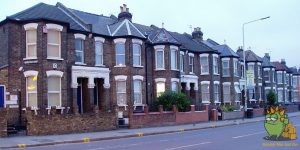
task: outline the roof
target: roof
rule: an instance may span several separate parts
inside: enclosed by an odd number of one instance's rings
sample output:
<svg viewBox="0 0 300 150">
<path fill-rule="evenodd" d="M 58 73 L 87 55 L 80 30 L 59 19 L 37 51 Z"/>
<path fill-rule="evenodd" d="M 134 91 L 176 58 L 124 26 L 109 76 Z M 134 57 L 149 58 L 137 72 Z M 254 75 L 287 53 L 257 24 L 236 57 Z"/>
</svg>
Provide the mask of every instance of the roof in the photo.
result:
<svg viewBox="0 0 300 150">
<path fill-rule="evenodd" d="M 246 61 L 249 62 L 262 62 L 262 58 L 257 55 L 252 51 L 251 50 L 247 50 L 246 52 L 245 50 L 246 57 Z M 241 49 L 236 52 L 239 56 L 241 61 L 242 59 L 243 61 L 243 55 L 244 57 L 243 53 L 243 49 L 242 51 Z"/>
<path fill-rule="evenodd" d="M 27 21 L 41 19 L 45 19 L 49 20 L 62 22 L 64 23 L 68 23 L 70 28 L 71 29 L 83 31 L 89 31 L 89 30 L 86 24 L 81 21 L 80 19 L 76 18 L 76 16 L 68 15 L 66 11 L 61 7 L 60 3 L 57 4 L 57 6 L 50 5 L 42 3 L 39 3 L 25 10 L 13 15 L 7 17 L 8 20 L 23 21 Z"/>
<path fill-rule="evenodd" d="M 283 64 L 278 61 L 274 61 L 273 63 L 275 66 L 275 70 L 286 71 L 287 71 L 287 67 Z"/>
<path fill-rule="evenodd" d="M 262 67 L 267 68 L 275 68 L 275 66 L 270 60 L 268 56 L 264 56 L 262 59 Z"/>
<path fill-rule="evenodd" d="M 217 45 L 212 47 L 217 50 L 219 50 L 217 51 L 221 53 L 220 56 L 221 57 L 234 57 L 239 58 L 239 54 L 238 56 L 228 45 L 225 44 L 221 45 Z"/>
<path fill-rule="evenodd" d="M 124 19 L 121 21 L 119 21 L 113 24 L 109 25 L 108 26 L 112 37 L 113 36 L 133 36 L 142 38 L 146 38 L 140 30 L 139 32 L 139 29 L 132 23 L 128 19 Z"/>
<path fill-rule="evenodd" d="M 218 53 L 218 52 L 205 44 L 201 42 L 199 42 L 193 39 L 191 35 L 186 33 L 182 34 L 175 32 L 170 32 L 171 34 L 175 39 L 181 43 L 181 47 L 179 48 L 189 50 L 194 52 L 198 52 L 205 53 L 203 52 L 212 53 Z"/>
<path fill-rule="evenodd" d="M 292 68 L 288 68 L 290 69 L 292 74 L 295 75 L 300 75 L 300 70 L 299 70 L 295 67 L 290 67 Z"/>
<path fill-rule="evenodd" d="M 179 44 L 180 44 L 166 29 L 162 28 L 160 29 L 155 29 L 150 33 L 149 38 L 150 41 L 155 44 L 164 43 Z"/>
</svg>

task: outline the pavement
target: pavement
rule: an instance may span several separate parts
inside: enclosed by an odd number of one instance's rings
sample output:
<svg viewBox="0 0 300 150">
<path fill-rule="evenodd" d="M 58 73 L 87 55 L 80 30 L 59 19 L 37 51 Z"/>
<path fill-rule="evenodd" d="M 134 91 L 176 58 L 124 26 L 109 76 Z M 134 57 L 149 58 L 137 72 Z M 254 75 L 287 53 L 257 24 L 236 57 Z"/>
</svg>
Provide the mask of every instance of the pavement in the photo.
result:
<svg viewBox="0 0 300 150">
<path fill-rule="evenodd" d="M 94 141 L 100 141 L 116 139 L 120 139 L 132 137 L 140 137 L 152 135 L 157 135 L 169 133 L 182 133 L 185 131 L 193 131 L 197 132 L 197 130 L 203 129 L 207 129 L 223 127 L 237 125 L 252 123 L 257 123 L 262 126 L 260 122 L 264 121 L 264 117 L 255 117 L 257 118 L 241 119 L 232 120 L 216 121 L 206 122 L 193 124 L 179 125 L 174 126 L 154 127 L 150 128 L 130 129 L 120 129 L 111 131 L 95 132 L 86 133 L 70 134 L 58 135 L 36 136 L 13 136 L 4 138 L 0 138 L 0 149 L 13 148 L 20 148 L 42 146 L 48 146 L 60 144 L 88 143 Z M 300 112 L 288 113 L 289 118 L 300 116 Z"/>
</svg>

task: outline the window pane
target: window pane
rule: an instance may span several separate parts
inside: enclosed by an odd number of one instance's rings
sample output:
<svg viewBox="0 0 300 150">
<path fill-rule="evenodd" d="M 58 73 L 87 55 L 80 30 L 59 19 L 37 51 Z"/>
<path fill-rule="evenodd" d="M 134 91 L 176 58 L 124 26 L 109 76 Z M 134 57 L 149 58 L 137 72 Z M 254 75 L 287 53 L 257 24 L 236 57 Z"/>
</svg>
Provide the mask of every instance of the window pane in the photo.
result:
<svg viewBox="0 0 300 150">
<path fill-rule="evenodd" d="M 36 91 L 37 89 L 37 77 L 31 76 L 29 77 L 27 77 L 27 91 Z"/>
<path fill-rule="evenodd" d="M 142 97 L 141 96 L 142 93 L 141 88 L 141 81 L 137 80 L 135 80 L 134 83 L 134 104 L 138 104 L 137 103 L 141 104 L 142 103 L 141 100 Z"/>
<path fill-rule="evenodd" d="M 36 53 L 36 44 L 32 45 L 28 45 L 28 47 L 27 51 L 28 49 L 27 53 L 28 57 L 36 57 L 37 56 Z"/>
<path fill-rule="evenodd" d="M 184 69 L 183 70 L 184 66 L 184 55 L 180 55 L 180 70 L 183 71 Z"/>
<path fill-rule="evenodd" d="M 48 43 L 47 48 L 47 56 L 50 57 L 60 57 L 59 54 L 59 45 L 49 45 Z"/>
<path fill-rule="evenodd" d="M 83 51 L 83 40 L 81 39 L 75 39 L 75 50 Z"/>
<path fill-rule="evenodd" d="M 115 49 L 116 53 L 116 65 L 125 65 L 125 44 L 121 43 L 117 43 L 116 46 L 116 51 Z"/>
<path fill-rule="evenodd" d="M 165 83 L 163 82 L 158 82 L 157 84 L 156 82 L 157 93 L 157 97 L 159 97 L 164 91 L 165 93 Z"/>
<path fill-rule="evenodd" d="M 134 83 L 134 92 L 141 92 L 141 81 L 137 80 L 135 80 Z"/>
<path fill-rule="evenodd" d="M 117 102 L 119 105 L 123 105 L 126 104 L 126 93 L 117 93 Z"/>
<path fill-rule="evenodd" d="M 207 84 L 202 84 L 201 87 L 202 101 L 209 101 L 210 100 L 209 89 L 209 85 Z"/>
<path fill-rule="evenodd" d="M 171 69 L 177 69 L 177 51 L 175 50 L 171 50 Z"/>
<path fill-rule="evenodd" d="M 116 54 L 124 54 L 125 56 L 125 44 L 121 43 L 117 43 L 116 46 Z"/>
<path fill-rule="evenodd" d="M 37 39 L 37 34 L 36 30 L 28 30 L 26 31 L 27 37 L 27 43 L 36 43 Z"/>
<path fill-rule="evenodd" d="M 172 91 L 177 92 L 178 90 L 178 83 L 176 82 L 172 82 L 172 88 L 171 86 L 172 90 Z"/>
<path fill-rule="evenodd" d="M 103 55 L 103 46 L 102 42 L 98 41 L 96 41 L 95 44 L 95 55 L 96 53 L 95 58 L 96 56 L 95 61 L 96 65 L 102 65 L 103 61 L 103 57 L 102 59 Z"/>
<path fill-rule="evenodd" d="M 60 106 L 60 94 L 58 93 L 48 93 L 48 106 Z"/>
<path fill-rule="evenodd" d="M 56 91 L 60 92 L 60 77 L 48 77 L 48 91 Z"/>
<path fill-rule="evenodd" d="M 224 98 L 224 102 L 230 102 L 230 86 L 228 85 L 223 85 L 223 90 Z"/>
<path fill-rule="evenodd" d="M 60 43 L 59 39 L 60 41 L 60 36 L 59 38 L 60 32 L 59 31 L 53 30 L 48 30 L 47 36 L 48 34 L 47 39 L 48 37 L 48 43 L 60 44 L 58 43 Z"/>
<path fill-rule="evenodd" d="M 137 44 L 133 44 L 133 64 L 136 65 L 141 65 L 140 59 L 141 55 L 141 45 Z"/>
<path fill-rule="evenodd" d="M 125 55 L 116 55 L 116 64 L 119 65 L 125 65 Z"/>
<path fill-rule="evenodd" d="M 35 93 L 28 93 L 28 106 L 31 107 L 37 107 L 37 94 Z"/>
<path fill-rule="evenodd" d="M 76 51 L 76 62 L 83 62 L 83 52 L 80 52 Z"/>
<path fill-rule="evenodd" d="M 158 51 L 156 52 L 157 56 L 156 58 L 157 58 L 156 62 L 157 60 L 156 65 L 157 63 L 157 68 L 164 68 L 164 64 L 163 51 Z"/>
<path fill-rule="evenodd" d="M 117 81 L 117 92 L 120 93 L 122 93 L 120 92 L 126 93 L 126 81 Z"/>
</svg>

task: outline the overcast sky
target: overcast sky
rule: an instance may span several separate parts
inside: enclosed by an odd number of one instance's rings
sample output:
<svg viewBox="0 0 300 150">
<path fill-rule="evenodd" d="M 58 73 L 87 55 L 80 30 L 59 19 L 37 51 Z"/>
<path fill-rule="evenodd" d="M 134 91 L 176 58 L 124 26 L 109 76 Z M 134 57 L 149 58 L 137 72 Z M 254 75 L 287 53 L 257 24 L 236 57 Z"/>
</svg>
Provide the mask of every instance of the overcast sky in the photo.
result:
<svg viewBox="0 0 300 150">
<path fill-rule="evenodd" d="M 257 54 L 262 57 L 266 52 L 270 53 L 272 61 L 279 61 L 283 57 L 286 61 L 288 66 L 300 66 L 300 7 L 300 0 L 221 0 L 144 0 L 56 0 L 45 0 L 44 3 L 55 5 L 58 1 L 62 3 L 67 7 L 93 13 L 107 15 L 113 14 L 117 16 L 120 10 L 118 7 L 124 3 L 128 5 L 133 16 L 133 22 L 148 25 L 152 24 L 161 27 L 163 21 L 165 29 L 182 33 L 184 32 L 191 33 L 190 25 L 193 27 L 201 27 L 205 39 L 210 38 L 221 44 L 225 43 L 236 51 L 237 47 L 242 45 L 242 23 L 268 16 L 272 18 L 246 25 L 245 36 L 245 41 L 246 47 L 250 47 Z M 40 0 L 0 0 L 0 20 L 6 19 L 5 17 L 16 13 L 32 6 L 40 2 Z"/>
</svg>

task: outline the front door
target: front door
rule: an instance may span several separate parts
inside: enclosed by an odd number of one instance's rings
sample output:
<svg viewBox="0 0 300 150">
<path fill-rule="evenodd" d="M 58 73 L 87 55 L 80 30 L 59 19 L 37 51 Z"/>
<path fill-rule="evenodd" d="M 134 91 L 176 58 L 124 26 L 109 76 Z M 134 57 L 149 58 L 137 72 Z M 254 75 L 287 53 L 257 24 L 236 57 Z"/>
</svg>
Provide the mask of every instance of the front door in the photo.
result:
<svg viewBox="0 0 300 150">
<path fill-rule="evenodd" d="M 2 85 L 0 85 L 0 108 L 3 108 L 4 107 L 5 95 L 5 87 Z"/>
</svg>

